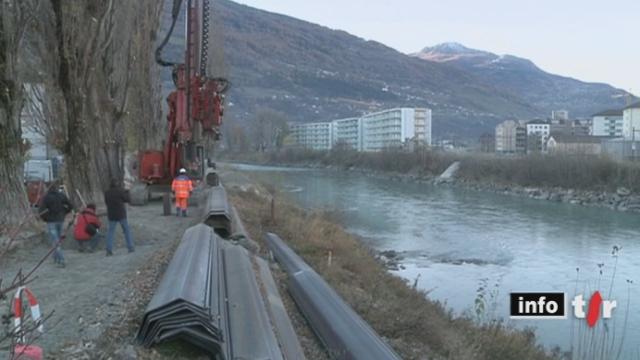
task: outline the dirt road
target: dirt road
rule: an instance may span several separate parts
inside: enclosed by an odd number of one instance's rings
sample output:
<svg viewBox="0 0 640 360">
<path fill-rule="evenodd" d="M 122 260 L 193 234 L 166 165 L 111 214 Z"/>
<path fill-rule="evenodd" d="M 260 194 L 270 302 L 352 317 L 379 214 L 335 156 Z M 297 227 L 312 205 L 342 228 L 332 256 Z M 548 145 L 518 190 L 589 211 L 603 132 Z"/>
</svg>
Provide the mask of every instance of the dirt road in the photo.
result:
<svg viewBox="0 0 640 360">
<path fill-rule="evenodd" d="M 54 313 L 45 325 L 45 332 L 35 343 L 43 348 L 47 358 L 74 358 L 73 354 L 63 353 L 74 346 L 94 347 L 100 340 L 106 330 L 125 320 L 126 304 L 137 300 L 133 297 L 137 293 L 132 280 L 145 266 L 162 252 L 170 253 L 186 228 L 200 219 L 193 215 L 200 213 L 192 209 L 189 218 L 166 217 L 162 216 L 162 203 L 153 203 L 143 207 L 128 207 L 129 222 L 136 247 L 135 253 L 128 253 L 120 229 L 116 233 L 114 256 L 105 257 L 104 242 L 96 253 L 78 253 L 72 234 L 68 234 L 63 247 L 67 265 L 64 269 L 56 267 L 50 258 L 38 271 L 36 280 L 29 286 L 37 297 L 44 315 Z M 27 270 L 36 263 L 49 249 L 44 240 L 34 239 L 32 243 L 24 246 L 15 252 L 2 264 L 1 275 L 5 278 L 12 278 L 20 268 Z M 8 300 L 2 300 L 2 314 L 8 312 Z M 4 358 L 5 353 L 0 352 L 0 358 Z"/>
</svg>

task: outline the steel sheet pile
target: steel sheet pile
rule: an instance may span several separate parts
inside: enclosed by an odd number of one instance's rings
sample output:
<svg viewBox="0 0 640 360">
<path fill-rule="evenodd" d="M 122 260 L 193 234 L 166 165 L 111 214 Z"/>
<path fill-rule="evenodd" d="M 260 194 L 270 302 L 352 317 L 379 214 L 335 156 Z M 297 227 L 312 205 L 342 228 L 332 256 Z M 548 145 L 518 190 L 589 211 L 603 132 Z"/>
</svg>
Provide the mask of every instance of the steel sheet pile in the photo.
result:
<svg viewBox="0 0 640 360">
<path fill-rule="evenodd" d="M 214 186 L 210 188 L 206 198 L 204 215 L 205 215 L 204 223 L 212 227 L 218 235 L 224 238 L 228 238 L 231 234 L 232 215 L 231 208 L 228 202 L 226 191 L 223 186 L 219 185 L 220 186 Z"/>
<path fill-rule="evenodd" d="M 358 314 L 307 264 L 275 234 L 269 233 L 265 237 L 266 242 L 276 259 L 282 266 L 289 276 L 288 288 L 295 302 L 331 355 L 334 359 L 365 360 L 401 359 Z"/>
<path fill-rule="evenodd" d="M 220 298 L 224 284 L 221 275 L 221 250 L 219 238 L 215 235 L 210 227 L 203 225 L 197 225 L 186 231 L 151 301 L 147 307 L 141 328 L 138 334 L 138 340 L 147 347 L 162 342 L 178 338 L 185 340 L 211 352 L 218 353 L 222 351 L 224 310 Z"/>
<path fill-rule="evenodd" d="M 138 334 L 138 341 L 147 347 L 174 339 L 181 339 L 199 347 L 214 357 L 220 359 L 264 359 L 277 360 L 284 359 L 259 287 L 253 267 L 252 256 L 243 248 L 221 239 L 209 226 L 199 224 L 187 230 L 166 271 L 145 313 L 142 325 Z"/>
</svg>

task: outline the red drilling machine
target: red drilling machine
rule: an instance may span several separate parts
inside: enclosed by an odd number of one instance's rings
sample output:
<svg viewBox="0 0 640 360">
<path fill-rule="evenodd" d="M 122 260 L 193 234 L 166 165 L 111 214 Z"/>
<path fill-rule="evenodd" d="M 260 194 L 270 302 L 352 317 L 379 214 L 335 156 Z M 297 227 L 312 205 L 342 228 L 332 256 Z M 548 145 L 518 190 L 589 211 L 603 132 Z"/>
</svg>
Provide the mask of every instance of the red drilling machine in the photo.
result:
<svg viewBox="0 0 640 360">
<path fill-rule="evenodd" d="M 168 130 L 163 150 L 151 150 L 141 151 L 137 161 L 138 181 L 131 190 L 132 204 L 141 205 L 146 203 L 151 192 L 170 193 L 170 184 L 180 168 L 185 168 L 192 180 L 202 180 L 208 167 L 212 166 L 211 157 L 215 141 L 220 139 L 220 127 L 224 110 L 224 94 L 230 84 L 226 79 L 209 77 L 207 72 L 209 45 L 209 25 L 210 15 L 209 0 L 186 0 L 186 47 L 184 63 L 176 63 L 164 60 L 162 56 L 163 49 L 168 42 L 177 22 L 182 4 L 182 0 L 174 0 L 172 11 L 172 24 L 166 36 L 156 50 L 155 57 L 158 64 L 164 67 L 171 67 L 175 90 L 171 92 L 167 99 L 168 107 Z"/>
</svg>

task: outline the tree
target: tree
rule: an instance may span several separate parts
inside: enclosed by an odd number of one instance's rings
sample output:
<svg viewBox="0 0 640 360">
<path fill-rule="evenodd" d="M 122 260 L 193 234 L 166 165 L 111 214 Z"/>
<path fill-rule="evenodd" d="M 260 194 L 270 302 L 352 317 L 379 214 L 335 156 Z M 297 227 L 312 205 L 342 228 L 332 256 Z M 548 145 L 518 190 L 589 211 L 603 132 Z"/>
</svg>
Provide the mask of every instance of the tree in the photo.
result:
<svg viewBox="0 0 640 360">
<path fill-rule="evenodd" d="M 12 220 L 10 223 L 24 216 L 28 207 L 23 181 L 23 166 L 25 147 L 22 139 L 21 116 L 24 94 L 23 81 L 19 67 L 21 49 L 27 24 L 31 21 L 30 13 L 34 5 L 31 1 L 13 0 L 0 0 L 0 181 L 0 218 Z"/>
<path fill-rule="evenodd" d="M 146 0 L 132 2 L 124 0 L 101 0 L 73 1 L 51 0 L 43 5 L 38 14 L 38 21 L 34 29 L 34 45 L 43 70 L 39 77 L 44 89 L 49 116 L 43 118 L 44 126 L 52 143 L 65 157 L 66 183 L 71 189 L 78 190 L 90 199 L 99 199 L 101 191 L 107 187 L 111 178 L 122 179 L 124 174 L 124 157 L 127 146 L 126 130 L 128 121 L 137 121 L 142 119 L 139 133 L 142 140 L 139 146 L 147 147 L 147 140 L 155 137 L 154 120 L 158 121 L 157 108 L 152 104 L 158 97 L 153 95 L 157 89 L 153 84 L 154 75 L 151 69 L 150 50 L 161 2 Z M 130 105 L 134 98 L 136 103 L 131 108 L 140 109 L 131 115 Z"/>
<path fill-rule="evenodd" d="M 231 151 L 242 153 L 249 151 L 249 144 L 244 127 L 240 125 L 236 124 L 228 125 L 227 136 L 227 142 Z"/>
<path fill-rule="evenodd" d="M 254 120 L 251 125 L 252 141 L 256 151 L 277 150 L 281 149 L 285 138 L 288 133 L 288 119 L 286 115 L 277 111 L 269 109 L 262 109 L 257 111 Z"/>
</svg>

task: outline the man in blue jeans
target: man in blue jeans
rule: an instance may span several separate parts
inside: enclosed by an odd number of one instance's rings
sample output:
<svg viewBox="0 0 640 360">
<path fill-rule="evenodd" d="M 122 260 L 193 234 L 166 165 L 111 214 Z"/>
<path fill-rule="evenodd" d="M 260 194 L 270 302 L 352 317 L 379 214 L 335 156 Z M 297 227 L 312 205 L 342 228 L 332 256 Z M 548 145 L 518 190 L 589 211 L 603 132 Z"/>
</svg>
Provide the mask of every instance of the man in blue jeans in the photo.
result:
<svg viewBox="0 0 640 360">
<path fill-rule="evenodd" d="M 59 190 L 57 182 L 54 182 L 50 187 L 46 195 L 41 202 L 39 209 L 40 216 L 47 224 L 47 231 L 49 235 L 51 245 L 55 247 L 53 255 L 54 263 L 61 267 L 65 267 L 65 261 L 61 246 L 61 239 L 63 235 L 63 225 L 65 217 L 72 210 L 72 206 L 66 195 Z"/>
<path fill-rule="evenodd" d="M 111 179 L 110 189 L 105 192 L 105 201 L 107 208 L 107 212 L 109 223 L 107 235 L 107 239 L 106 256 L 113 256 L 113 240 L 115 229 L 119 223 L 124 233 L 126 243 L 129 253 L 135 252 L 134 246 L 127 218 L 125 203 L 131 202 L 130 201 L 129 193 L 120 186 L 120 182 L 116 179 Z"/>
</svg>

